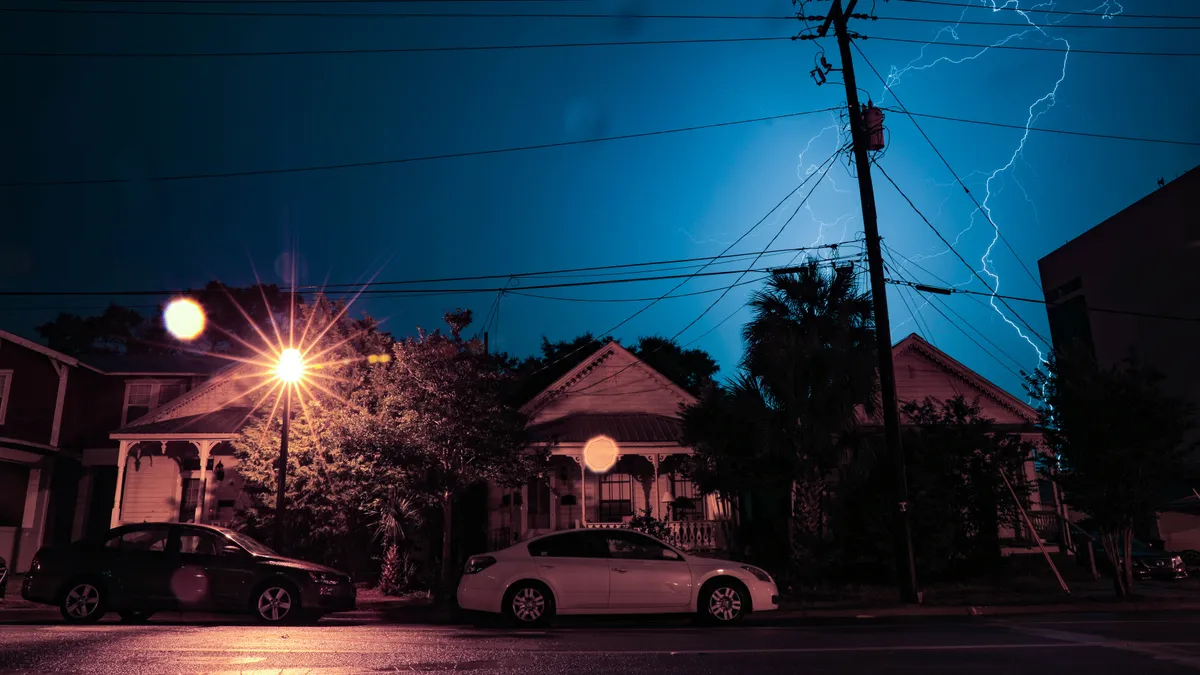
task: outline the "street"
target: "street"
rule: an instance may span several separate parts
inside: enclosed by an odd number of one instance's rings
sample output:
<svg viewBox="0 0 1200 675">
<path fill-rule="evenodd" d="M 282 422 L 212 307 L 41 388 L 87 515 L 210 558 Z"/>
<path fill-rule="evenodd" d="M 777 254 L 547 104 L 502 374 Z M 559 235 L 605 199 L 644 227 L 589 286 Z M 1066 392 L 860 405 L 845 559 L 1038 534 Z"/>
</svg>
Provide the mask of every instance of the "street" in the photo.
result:
<svg viewBox="0 0 1200 675">
<path fill-rule="evenodd" d="M 37 614 L 22 618 L 10 615 L 0 627 L 0 662 L 5 673 L 272 673 L 454 672 L 546 674 L 553 673 L 857 673 L 951 673 L 1084 672 L 1094 675 L 1129 673 L 1165 675 L 1200 671 L 1200 613 L 1051 615 L 1027 617 L 896 620 L 853 619 L 790 623 L 751 622 L 737 628 L 707 628 L 676 620 L 626 621 L 564 621 L 562 626 L 534 632 L 492 628 L 382 624 L 355 617 L 326 619 L 319 626 L 274 628 L 207 617 L 181 620 L 174 614 L 137 627 L 106 621 L 92 627 L 71 627 Z"/>
</svg>

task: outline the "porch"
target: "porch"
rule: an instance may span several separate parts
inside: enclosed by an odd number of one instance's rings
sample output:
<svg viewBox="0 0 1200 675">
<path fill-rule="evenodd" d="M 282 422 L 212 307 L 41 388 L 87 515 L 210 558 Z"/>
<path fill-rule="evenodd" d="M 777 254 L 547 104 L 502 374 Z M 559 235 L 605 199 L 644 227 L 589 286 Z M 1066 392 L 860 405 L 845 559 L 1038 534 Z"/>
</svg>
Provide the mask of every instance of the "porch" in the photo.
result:
<svg viewBox="0 0 1200 675">
<path fill-rule="evenodd" d="M 236 469 L 237 462 L 228 438 L 161 438 L 152 440 L 120 439 L 116 460 L 117 472 L 110 526 L 144 522 L 182 522 L 224 524 L 233 519 L 240 490 L 240 481 Z"/>
<path fill-rule="evenodd" d="M 489 489 L 489 551 L 503 548 L 519 541 L 550 532 L 574 529 L 612 529 L 626 527 L 636 517 L 648 514 L 667 523 L 669 543 L 689 551 L 720 551 L 728 549 L 730 538 L 730 507 L 714 495 L 702 495 L 683 470 L 691 450 L 679 446 L 632 449 L 622 445 L 612 466 L 606 470 L 594 471 L 583 458 L 582 448 L 555 447 L 546 475 L 532 479 L 518 489 L 506 491 L 493 486 Z"/>
</svg>

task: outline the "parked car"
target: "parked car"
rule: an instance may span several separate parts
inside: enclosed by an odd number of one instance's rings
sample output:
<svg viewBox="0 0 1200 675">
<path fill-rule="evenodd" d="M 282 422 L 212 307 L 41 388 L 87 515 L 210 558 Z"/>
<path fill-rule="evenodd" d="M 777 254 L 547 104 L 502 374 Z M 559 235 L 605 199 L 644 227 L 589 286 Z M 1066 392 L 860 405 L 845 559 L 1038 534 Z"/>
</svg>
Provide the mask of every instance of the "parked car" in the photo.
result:
<svg viewBox="0 0 1200 675">
<path fill-rule="evenodd" d="M 93 623 L 112 610 L 129 622 L 143 621 L 159 610 L 197 610 L 223 612 L 248 612 L 266 624 L 319 619 L 323 613 L 355 609 L 356 591 L 349 576 L 329 567 L 281 556 L 252 538 L 232 530 L 212 526 L 172 523 L 148 523 L 118 527 L 100 538 L 38 550 L 22 586 L 22 596 L 29 601 L 58 606 L 64 619 L 72 623 Z"/>
<path fill-rule="evenodd" d="M 770 574 L 756 567 L 736 562 L 688 555 L 665 543 L 641 533 L 623 529 L 582 529 L 543 535 L 490 554 L 473 556 L 467 563 L 457 591 L 458 603 L 462 609 L 502 614 L 520 626 L 544 625 L 556 615 L 605 614 L 695 613 L 712 622 L 726 624 L 740 621 L 747 613 L 778 609 L 778 589 Z"/>
<path fill-rule="evenodd" d="M 1190 558 L 1193 552 L 1175 553 L 1154 548 L 1135 538 L 1131 543 L 1132 569 L 1135 579 L 1179 580 L 1188 578 L 1188 565 L 1185 558 Z M 1089 533 L 1094 541 L 1093 548 L 1096 558 L 1097 568 L 1111 575 L 1112 565 L 1099 542 L 1098 533 Z"/>
<path fill-rule="evenodd" d="M 3 602 L 7 591 L 8 573 L 9 571 L 5 559 L 0 556 L 0 602 Z"/>
</svg>

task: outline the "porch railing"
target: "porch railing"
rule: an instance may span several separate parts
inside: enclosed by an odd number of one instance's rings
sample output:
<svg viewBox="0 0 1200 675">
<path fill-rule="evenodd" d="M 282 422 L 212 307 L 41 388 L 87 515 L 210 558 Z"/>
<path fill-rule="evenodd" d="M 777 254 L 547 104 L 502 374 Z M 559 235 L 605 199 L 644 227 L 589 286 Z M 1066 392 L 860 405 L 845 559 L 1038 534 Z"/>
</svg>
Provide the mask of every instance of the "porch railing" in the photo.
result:
<svg viewBox="0 0 1200 675">
<path fill-rule="evenodd" d="M 668 532 L 666 538 L 667 542 L 686 551 L 710 551 L 725 550 L 728 546 L 728 521 L 672 521 L 667 523 Z M 584 527 L 591 529 L 619 529 L 628 527 L 628 523 L 616 522 L 587 522 Z"/>
</svg>

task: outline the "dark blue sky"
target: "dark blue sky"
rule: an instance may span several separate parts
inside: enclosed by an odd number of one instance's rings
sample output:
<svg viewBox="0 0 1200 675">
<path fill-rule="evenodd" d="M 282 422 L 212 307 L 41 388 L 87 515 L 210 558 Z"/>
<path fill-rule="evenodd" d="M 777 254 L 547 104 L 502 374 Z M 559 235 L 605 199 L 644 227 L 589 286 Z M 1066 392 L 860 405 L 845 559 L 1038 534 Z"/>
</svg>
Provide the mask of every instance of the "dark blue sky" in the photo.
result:
<svg viewBox="0 0 1200 675">
<path fill-rule="evenodd" d="M 640 139 L 487 156 L 308 173 L 112 185 L 0 188 L 0 291 L 190 287 L 215 277 L 231 284 L 252 283 L 251 259 L 266 280 L 281 281 L 275 264 L 294 243 L 305 261 L 305 282 L 354 281 L 386 264 L 380 278 L 396 279 L 513 272 L 716 254 L 759 219 L 837 146 L 836 117 L 824 115 Z M 348 163 L 545 143 L 721 122 L 837 106 L 845 97 L 839 84 L 816 87 L 808 75 L 817 46 L 810 42 L 779 41 L 480 52 L 142 59 L 0 57 L 0 182 L 148 177 Z M 1200 59 L 1079 54 L 1057 53 L 978 50 L 866 40 L 859 45 L 881 72 L 902 71 L 895 91 L 912 111 L 1024 125 L 1031 105 L 1051 92 L 1036 125 L 1059 129 L 1195 141 Z M 0 14 L 0 44 L 6 52 L 223 52 L 787 36 L 799 28 L 792 22 L 620 19 L 212 17 Z M 1200 149 L 1032 133 L 1014 161 L 1023 132 L 924 119 L 922 126 L 981 201 L 990 183 L 992 217 L 1035 275 L 1036 259 L 1154 189 L 1156 184 L 1200 163 Z M 880 163 L 936 225 L 951 238 L 968 226 L 973 205 L 908 119 L 889 114 L 890 144 Z M 785 15 L 792 7 L 786 0 L 594 2 L 279 4 L 280 11 L 491 11 Z M 492 340 L 518 355 L 533 350 L 542 334 L 557 340 L 611 327 L 640 307 L 640 303 L 573 303 L 507 295 Z M 835 167 L 774 246 L 798 246 L 833 241 L 860 236 L 857 187 L 843 163 Z M 1096 50 L 1195 51 L 1197 31 L 1046 29 L 1011 44 Z M 928 306 L 915 323 L 896 291 L 890 295 L 896 339 L 914 330 L 1002 386 L 1018 392 L 1019 381 Z M 398 334 L 439 323 L 443 310 L 464 305 L 486 313 L 495 295 L 372 299 L 361 305 Z M 907 256 L 933 256 L 945 249 L 881 176 L 876 177 L 881 229 L 885 242 Z M 709 294 L 664 301 L 618 330 L 618 337 L 677 333 L 717 296 Z M 944 300 L 1028 369 L 1037 363 L 1035 351 L 992 310 L 961 295 Z M 26 335 L 55 312 L 15 308 L 94 307 L 96 298 L 0 298 L 0 326 Z M 740 354 L 744 311 L 696 343 L 710 351 L 730 375 Z M 1001 242 L 991 256 L 1004 293 L 1037 298 L 1039 291 Z M 1103 19 L 1102 0 L 1063 0 L 1058 8 L 1098 14 L 1053 19 L 1075 25 L 1162 25 L 1170 20 Z M 546 292 L 576 298 L 636 298 L 659 295 L 673 281 Z M 856 25 L 866 35 L 931 40 L 943 25 L 880 20 Z M 959 18 L 954 8 L 901 2 L 877 3 L 880 17 Z M 689 343 L 739 307 L 753 287 L 744 285 L 680 337 Z M 81 9 L 204 10 L 189 4 L 40 3 L 30 0 L 18 6 Z M 979 217 L 956 247 L 976 265 L 995 234 Z M 972 274 L 949 254 L 919 260 L 928 271 L 955 284 Z M 1198 14 L 1191 0 L 1128 2 L 1131 13 Z M 991 43 L 1021 28 L 963 25 L 955 31 L 962 43 Z M 734 251 L 762 249 L 784 220 L 772 217 Z M 1152 223 L 1130 235 L 1131 254 L 1153 252 Z M 884 88 L 860 59 L 859 85 L 879 101 Z M 1043 307 L 1014 305 L 1039 332 L 1048 334 Z M 966 19 L 1021 22 L 1017 13 L 969 10 Z M 731 276 L 691 281 L 681 292 L 728 285 Z M 221 4 L 224 11 L 271 11 L 260 5 Z M 907 276 L 937 284 L 931 275 L 913 268 Z M 828 58 L 837 66 L 836 44 L 828 40 Z"/>
</svg>

